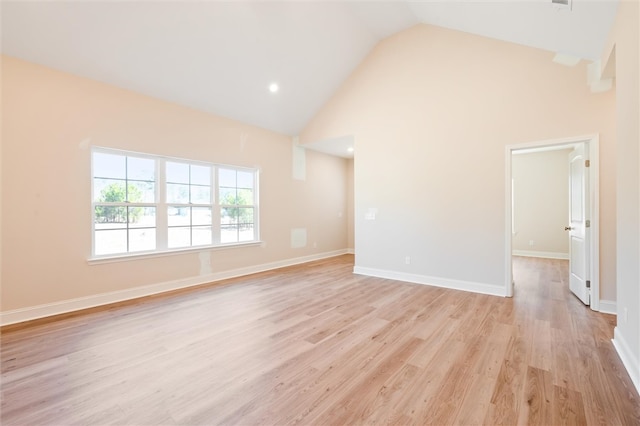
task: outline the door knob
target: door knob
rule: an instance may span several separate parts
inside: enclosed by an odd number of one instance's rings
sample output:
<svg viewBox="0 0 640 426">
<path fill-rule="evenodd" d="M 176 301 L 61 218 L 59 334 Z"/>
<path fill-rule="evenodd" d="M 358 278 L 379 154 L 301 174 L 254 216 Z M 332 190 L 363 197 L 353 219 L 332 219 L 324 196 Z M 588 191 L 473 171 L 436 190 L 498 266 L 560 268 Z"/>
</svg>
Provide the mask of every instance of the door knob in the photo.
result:
<svg viewBox="0 0 640 426">
<path fill-rule="evenodd" d="M 565 231 L 569 231 L 573 229 L 571 226 L 566 227 L 564 229 Z"/>
</svg>

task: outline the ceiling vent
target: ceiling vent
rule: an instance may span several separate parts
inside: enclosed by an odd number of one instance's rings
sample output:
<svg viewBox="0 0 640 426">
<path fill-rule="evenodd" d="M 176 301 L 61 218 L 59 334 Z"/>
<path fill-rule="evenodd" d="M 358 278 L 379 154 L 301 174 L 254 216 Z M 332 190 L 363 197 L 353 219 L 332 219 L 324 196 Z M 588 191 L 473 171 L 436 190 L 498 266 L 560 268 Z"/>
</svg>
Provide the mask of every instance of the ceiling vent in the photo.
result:
<svg viewBox="0 0 640 426">
<path fill-rule="evenodd" d="M 552 5 L 557 9 L 560 10 L 571 10 L 572 8 L 572 0 L 551 0 Z"/>
</svg>

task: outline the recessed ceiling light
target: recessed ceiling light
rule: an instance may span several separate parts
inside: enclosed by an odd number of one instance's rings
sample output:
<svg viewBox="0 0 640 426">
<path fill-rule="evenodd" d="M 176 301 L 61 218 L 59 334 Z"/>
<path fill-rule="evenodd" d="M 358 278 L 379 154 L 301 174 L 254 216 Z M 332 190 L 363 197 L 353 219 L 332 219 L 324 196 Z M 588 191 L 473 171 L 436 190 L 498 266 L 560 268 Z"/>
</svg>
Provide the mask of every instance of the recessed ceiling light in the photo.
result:
<svg viewBox="0 0 640 426">
<path fill-rule="evenodd" d="M 276 93 L 279 89 L 279 87 L 277 83 L 271 83 L 269 86 L 269 91 L 272 93 Z"/>
<path fill-rule="evenodd" d="M 349 147 L 348 149 L 347 147 L 347 151 L 350 153 L 354 152 L 354 148 L 353 147 Z"/>
</svg>

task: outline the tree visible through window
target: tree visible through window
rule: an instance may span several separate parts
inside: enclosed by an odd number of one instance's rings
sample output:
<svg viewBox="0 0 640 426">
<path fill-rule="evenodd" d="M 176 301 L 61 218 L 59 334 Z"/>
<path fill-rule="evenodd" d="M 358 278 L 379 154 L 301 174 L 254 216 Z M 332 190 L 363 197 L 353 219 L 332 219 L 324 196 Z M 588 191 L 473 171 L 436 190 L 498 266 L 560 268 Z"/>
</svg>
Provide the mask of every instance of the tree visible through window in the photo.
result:
<svg viewBox="0 0 640 426">
<path fill-rule="evenodd" d="M 228 243 L 250 241 L 253 239 L 254 233 L 255 197 L 254 184 L 254 173 L 232 169 L 219 168 L 219 196 L 221 208 L 221 243 Z"/>
<path fill-rule="evenodd" d="M 154 160 L 127 156 L 93 152 L 94 221 L 94 254 L 99 255 L 154 250 L 156 246 L 155 168 Z"/>
<path fill-rule="evenodd" d="M 258 241 L 257 216 L 257 170 L 218 165 L 213 164 L 96 148 L 92 152 L 93 228 L 93 255 L 100 256 L 142 252 L 164 251 L 192 247 Z"/>
</svg>

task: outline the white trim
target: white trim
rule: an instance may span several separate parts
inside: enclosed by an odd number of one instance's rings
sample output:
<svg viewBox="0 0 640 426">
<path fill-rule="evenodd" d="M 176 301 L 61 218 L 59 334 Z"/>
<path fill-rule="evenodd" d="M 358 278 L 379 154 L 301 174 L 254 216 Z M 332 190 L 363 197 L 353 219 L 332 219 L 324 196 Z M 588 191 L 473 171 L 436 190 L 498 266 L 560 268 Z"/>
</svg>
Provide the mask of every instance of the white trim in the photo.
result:
<svg viewBox="0 0 640 426">
<path fill-rule="evenodd" d="M 600 265 L 599 242 L 600 229 L 599 210 L 600 201 L 599 188 L 599 135 L 594 135 L 588 144 L 590 165 L 589 170 L 589 198 L 591 206 L 590 217 L 591 223 L 590 246 L 590 277 L 591 283 L 590 306 L 592 310 L 600 311 Z"/>
<path fill-rule="evenodd" d="M 614 330 L 614 337 L 612 342 L 636 389 L 640 394 L 640 360 L 635 358 L 628 344 L 621 333 L 618 332 L 618 326 Z"/>
<path fill-rule="evenodd" d="M 514 226 L 513 223 L 513 187 L 512 164 L 512 150 L 510 146 L 506 146 L 505 149 L 505 225 L 505 260 L 504 264 L 505 280 L 504 289 L 507 297 L 513 297 L 514 291 L 513 271 L 512 262 L 512 243 Z"/>
<path fill-rule="evenodd" d="M 600 300 L 600 307 L 599 312 L 607 314 L 610 314 L 617 315 L 617 306 L 616 301 L 604 300 Z"/>
<path fill-rule="evenodd" d="M 350 254 L 355 254 L 355 249 L 353 248 L 347 248 L 347 253 Z"/>
<path fill-rule="evenodd" d="M 224 249 L 228 249 L 241 248 L 255 246 L 260 246 L 265 243 L 261 241 L 252 241 L 250 242 L 234 243 L 219 245 L 198 246 L 160 251 L 156 251 L 118 255 L 106 256 L 91 258 L 87 259 L 87 263 L 91 265 L 129 261 L 153 258 L 207 251 L 214 251 Z"/>
<path fill-rule="evenodd" d="M 2 312 L 0 312 L 0 325 L 3 326 L 70 312 L 119 302 L 171 291 L 261 272 L 333 257 L 346 254 L 347 249 L 339 250 L 273 262 L 204 275 L 170 281 L 134 288 L 73 299 Z"/>
<path fill-rule="evenodd" d="M 512 255 L 517 256 L 531 257 L 552 259 L 556 259 L 569 260 L 569 253 L 565 253 L 540 251 L 516 250 L 512 250 Z"/>
<path fill-rule="evenodd" d="M 511 159 L 513 152 L 525 149 L 544 148 L 561 145 L 573 145 L 579 143 L 588 143 L 590 164 L 589 170 L 590 210 L 589 217 L 591 221 L 590 250 L 590 256 L 593 261 L 589 261 L 589 278 L 591 282 L 591 291 L 590 304 L 591 310 L 600 311 L 599 251 L 599 134 L 589 135 L 508 145 L 505 148 L 505 260 L 504 264 L 505 270 L 505 280 L 504 287 L 508 297 L 513 296 L 512 245 L 512 197 L 511 190 L 512 170 Z"/>
<path fill-rule="evenodd" d="M 436 277 L 386 270 L 364 267 L 355 266 L 353 272 L 356 274 L 407 282 L 464 291 L 499 296 L 506 296 L 504 287 L 500 285 L 472 282 Z"/>
</svg>

